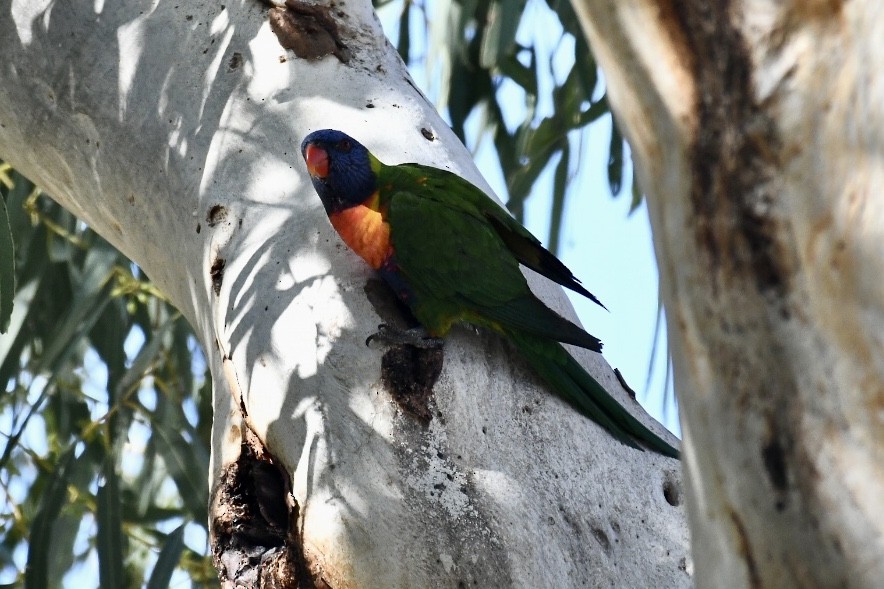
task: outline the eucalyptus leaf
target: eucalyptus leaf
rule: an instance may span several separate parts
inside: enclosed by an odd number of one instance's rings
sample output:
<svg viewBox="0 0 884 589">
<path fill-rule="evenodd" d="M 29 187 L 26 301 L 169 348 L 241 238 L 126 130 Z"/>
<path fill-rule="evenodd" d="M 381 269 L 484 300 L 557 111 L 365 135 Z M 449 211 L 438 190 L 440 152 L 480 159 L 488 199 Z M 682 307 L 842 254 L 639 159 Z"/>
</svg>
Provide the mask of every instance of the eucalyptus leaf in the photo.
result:
<svg viewBox="0 0 884 589">
<path fill-rule="evenodd" d="M 632 213 L 639 208 L 644 198 L 644 194 L 638 182 L 637 178 L 633 175 L 632 186 L 632 199 L 630 205 L 629 213 Z"/>
<path fill-rule="evenodd" d="M 611 137 L 609 147 L 609 155 L 607 167 L 609 185 L 612 195 L 616 196 L 620 193 L 622 186 L 623 164 L 623 147 L 624 141 L 615 122 L 612 126 Z"/>
<path fill-rule="evenodd" d="M 6 333 L 9 327 L 13 307 L 15 291 L 15 254 L 11 228 L 5 199 L 0 195 L 0 333 Z"/>
<path fill-rule="evenodd" d="M 172 478 L 175 482 L 181 497 L 187 506 L 189 511 L 202 519 L 207 519 L 206 506 L 208 498 L 208 491 L 205 473 L 208 469 L 208 458 L 199 450 L 199 446 L 191 443 L 184 437 L 178 428 L 171 426 L 168 419 L 156 419 L 153 423 L 154 434 L 158 453 L 162 458 Z"/>
<path fill-rule="evenodd" d="M 101 587 L 126 587 L 123 559 L 124 540 L 122 530 L 122 520 L 120 510 L 120 502 L 119 481 L 110 456 L 104 469 L 104 482 L 99 486 L 97 494 L 97 510 L 96 514 L 97 528 L 96 546 L 97 550 L 99 567 L 99 576 Z"/>
<path fill-rule="evenodd" d="M 17 365 L 6 366 L 10 353 L 15 347 L 19 337 L 27 338 L 28 334 L 22 333 L 22 328 L 38 287 L 38 280 L 34 279 L 19 287 L 14 300 L 13 309 L 8 326 L 7 332 L 4 337 L 0 337 L 0 383 L 6 383 L 12 375 L 9 371 L 17 369 Z M 17 360 L 16 356 L 13 360 Z"/>
<path fill-rule="evenodd" d="M 554 179 L 553 202 L 550 226 L 550 231 L 549 242 L 546 247 L 553 253 L 557 254 L 560 244 L 561 228 L 563 221 L 563 217 L 568 178 L 571 151 L 567 141 L 564 141 L 559 162 L 556 167 Z"/>
<path fill-rule="evenodd" d="M 524 91 L 530 95 L 536 95 L 538 90 L 537 74 L 535 62 L 533 58 L 533 50 L 528 52 L 532 57 L 528 66 L 524 65 L 514 53 L 506 56 L 497 63 L 499 71 L 521 87 Z"/>
<path fill-rule="evenodd" d="M 183 551 L 185 547 L 184 542 L 184 533 L 186 524 L 182 524 L 168 535 L 147 584 L 147 589 L 164 589 L 168 587 L 173 573 L 181 557 Z"/>
<path fill-rule="evenodd" d="M 163 345 L 163 337 L 170 332 L 176 324 L 177 315 L 167 320 L 150 335 L 148 340 L 133 360 L 131 365 L 124 373 L 116 384 L 117 390 L 116 395 L 120 397 L 139 382 L 157 359 Z"/>
<path fill-rule="evenodd" d="M 402 12 L 400 16 L 399 29 L 399 34 L 397 46 L 397 50 L 405 64 L 409 64 L 410 57 L 411 37 L 411 25 L 410 27 L 411 11 L 413 6 L 411 0 L 404 0 Z"/>
<path fill-rule="evenodd" d="M 482 39 L 479 64 L 486 69 L 493 70 L 510 55 L 514 54 L 515 39 L 522 13 L 523 3 L 518 0 L 497 0 L 490 3 L 487 15 L 487 24 Z"/>
<path fill-rule="evenodd" d="M 38 370 L 43 371 L 55 372 L 63 360 L 74 351 L 74 345 L 84 337 L 99 318 L 106 305 L 110 302 L 110 296 L 113 286 L 109 280 L 110 266 L 103 277 L 90 272 L 85 274 L 82 286 L 83 291 L 79 292 L 60 324 L 49 338 L 47 347 L 43 354 Z"/>
<path fill-rule="evenodd" d="M 51 545 L 54 537 L 53 528 L 63 508 L 67 502 L 67 486 L 71 467 L 75 462 L 75 449 L 72 445 L 60 458 L 55 469 L 51 474 L 48 485 L 41 494 L 37 513 L 33 520 L 28 546 L 27 562 L 25 570 L 25 586 L 31 589 L 40 589 L 49 587 L 50 553 Z"/>
<path fill-rule="evenodd" d="M 64 509 L 52 526 L 52 537 L 48 559 L 49 563 L 48 579 L 49 587 L 62 587 L 61 581 L 64 574 L 69 570 L 76 560 L 74 549 L 75 543 L 83 517 L 83 507 Z"/>
</svg>

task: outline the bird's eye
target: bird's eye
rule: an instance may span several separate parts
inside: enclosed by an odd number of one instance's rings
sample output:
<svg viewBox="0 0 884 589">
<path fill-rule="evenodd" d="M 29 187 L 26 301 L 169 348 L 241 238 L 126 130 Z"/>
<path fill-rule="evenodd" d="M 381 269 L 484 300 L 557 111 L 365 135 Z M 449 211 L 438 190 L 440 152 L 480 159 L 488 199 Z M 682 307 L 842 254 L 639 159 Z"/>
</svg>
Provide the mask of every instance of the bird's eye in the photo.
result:
<svg viewBox="0 0 884 589">
<path fill-rule="evenodd" d="M 346 139 L 342 139 L 337 145 L 337 149 L 342 152 L 346 153 L 350 151 L 352 147 L 351 142 Z"/>
</svg>

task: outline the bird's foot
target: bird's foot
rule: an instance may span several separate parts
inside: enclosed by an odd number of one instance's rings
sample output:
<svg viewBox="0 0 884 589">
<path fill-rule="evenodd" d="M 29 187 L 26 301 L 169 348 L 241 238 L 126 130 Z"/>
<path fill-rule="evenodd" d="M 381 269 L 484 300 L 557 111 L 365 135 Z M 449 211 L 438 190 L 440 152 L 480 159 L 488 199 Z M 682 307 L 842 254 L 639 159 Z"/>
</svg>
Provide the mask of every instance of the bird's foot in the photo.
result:
<svg viewBox="0 0 884 589">
<path fill-rule="evenodd" d="M 403 330 L 384 324 L 378 325 L 378 331 L 370 336 L 366 339 L 366 345 L 371 346 L 372 342 L 379 341 L 388 345 L 408 345 L 423 349 L 439 349 L 443 347 L 444 343 L 444 338 L 430 336 L 423 327 L 419 327 Z"/>
</svg>

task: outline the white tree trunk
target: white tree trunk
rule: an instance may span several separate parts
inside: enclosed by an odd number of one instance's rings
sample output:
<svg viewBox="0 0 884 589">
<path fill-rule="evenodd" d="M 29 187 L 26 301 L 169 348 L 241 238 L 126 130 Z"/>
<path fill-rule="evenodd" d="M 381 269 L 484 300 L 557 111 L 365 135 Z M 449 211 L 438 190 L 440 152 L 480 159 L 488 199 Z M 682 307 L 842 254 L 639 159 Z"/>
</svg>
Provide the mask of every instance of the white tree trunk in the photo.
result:
<svg viewBox="0 0 884 589">
<path fill-rule="evenodd" d="M 877 0 L 845 2 L 687 1 L 683 2 L 580 0 L 574 3 L 607 79 L 612 106 L 632 146 L 640 181 L 648 195 L 682 416 L 688 503 L 697 585 L 713 587 L 881 587 L 884 582 L 884 197 L 884 4 Z"/>
<path fill-rule="evenodd" d="M 247 430 L 257 434 L 256 455 L 265 452 L 289 474 L 299 520 L 286 539 L 316 586 L 347 587 L 683 587 L 691 584 L 679 462 L 627 448 L 545 391 L 497 337 L 457 328 L 446 343 L 444 367 L 430 403 L 433 418 L 427 427 L 399 408 L 380 381 L 382 351 L 363 344 L 381 321 L 396 320 L 384 308 L 384 290 L 370 287 L 371 271 L 336 237 L 308 180 L 298 147 L 307 132 L 328 126 L 348 131 L 387 162 L 418 161 L 455 170 L 485 187 L 468 154 L 410 80 L 394 49 L 385 41 L 368 0 L 336 2 L 330 18 L 336 23 L 340 45 L 306 31 L 323 29 L 321 14 L 288 39 L 307 60 L 284 48 L 269 26 L 267 7 L 257 3 L 93 3 L 20 0 L 0 3 L 0 154 L 137 262 L 188 318 L 203 343 L 215 384 L 212 484 L 215 542 L 222 519 L 228 533 L 247 516 L 276 523 L 259 498 L 248 514 L 228 505 L 235 468 Z M 581 355 L 595 375 L 630 403 L 601 356 Z M 265 471 L 247 471 L 257 494 L 282 492 Z M 238 545 L 218 554 L 226 579 L 239 575 Z M 560 290 L 540 283 L 537 290 L 557 309 L 574 316 Z"/>
</svg>

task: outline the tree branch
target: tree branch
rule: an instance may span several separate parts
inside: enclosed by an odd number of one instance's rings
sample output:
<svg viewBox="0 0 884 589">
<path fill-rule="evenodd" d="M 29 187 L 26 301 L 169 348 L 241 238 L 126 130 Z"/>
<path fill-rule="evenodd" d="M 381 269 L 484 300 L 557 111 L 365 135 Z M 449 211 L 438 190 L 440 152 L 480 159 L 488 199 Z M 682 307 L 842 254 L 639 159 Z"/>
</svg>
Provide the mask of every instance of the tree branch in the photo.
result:
<svg viewBox="0 0 884 589">
<path fill-rule="evenodd" d="M 311 187 L 297 149 L 302 137 L 315 128 L 338 127 L 355 136 L 386 162 L 419 161 L 454 170 L 487 189 L 465 150 L 411 82 L 394 49 L 384 39 L 367 0 L 315 8 L 337 25 L 333 33 L 318 20 L 275 21 L 276 31 L 321 27 L 332 39 L 320 48 L 309 35 L 285 50 L 258 2 L 232 6 L 161 2 L 141 12 L 106 2 L 99 13 L 83 3 L 6 4 L 0 22 L 0 47 L 6 60 L 0 72 L 0 154 L 136 261 L 188 318 L 203 344 L 214 380 L 213 487 L 241 455 L 244 429 L 251 429 L 291 477 L 307 564 L 331 587 L 482 586 L 687 586 L 687 534 L 680 503 L 678 462 L 630 449 L 544 391 L 497 337 L 458 328 L 449 339 L 427 426 L 398 409 L 380 381 L 381 352 L 363 344 L 388 312 L 365 293 L 371 276 L 364 264 L 338 241 Z M 278 504 L 261 498 L 266 489 L 282 488 L 268 469 L 261 469 L 268 484 L 255 486 L 252 510 L 273 525 Z M 601 357 L 584 354 L 589 370 L 630 404 Z M 573 317 L 560 289 L 537 285 L 548 303 Z"/>
<path fill-rule="evenodd" d="M 574 3 L 608 81 L 612 107 L 632 147 L 641 186 L 647 190 L 683 423 L 690 518 L 698 586 L 759 587 L 875 587 L 884 576 L 884 481 L 884 290 L 880 278 L 884 269 L 884 201 L 877 195 L 884 172 L 884 111 L 880 107 L 884 89 L 884 53 L 880 42 L 884 13 L 878 2 L 674 2 L 651 0 L 625 3 L 585 0 Z"/>
</svg>

